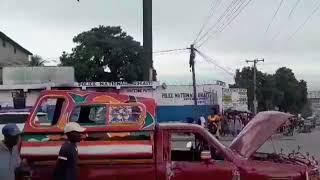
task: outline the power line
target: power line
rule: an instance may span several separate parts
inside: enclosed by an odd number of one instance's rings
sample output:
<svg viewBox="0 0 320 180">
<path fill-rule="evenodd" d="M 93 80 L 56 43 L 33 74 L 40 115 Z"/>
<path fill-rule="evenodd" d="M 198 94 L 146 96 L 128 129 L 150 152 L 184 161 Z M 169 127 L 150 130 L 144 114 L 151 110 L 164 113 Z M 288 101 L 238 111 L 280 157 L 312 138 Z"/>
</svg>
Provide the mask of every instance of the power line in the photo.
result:
<svg viewBox="0 0 320 180">
<path fill-rule="evenodd" d="M 213 1 L 211 8 L 209 12 L 211 12 L 208 17 L 207 17 L 205 21 L 200 29 L 200 30 L 197 35 L 193 43 L 194 45 L 195 43 L 196 42 L 203 31 L 208 24 L 210 20 L 215 14 L 216 13 L 214 13 L 217 8 L 218 8 L 221 3 L 222 0 L 217 0 Z"/>
<path fill-rule="evenodd" d="M 238 3 L 242 0 L 232 0 L 232 2 L 231 2 L 223 13 L 213 25 L 209 27 L 207 31 L 201 36 L 200 37 L 198 40 L 198 42 L 202 40 L 221 22 L 230 11 L 232 7 L 233 6 L 238 4 L 236 3 Z M 197 43 L 196 41 L 195 44 Z"/>
<path fill-rule="evenodd" d="M 234 16 L 233 17 L 225 26 L 224 26 L 220 32 L 221 32 L 232 23 L 234 19 L 236 19 L 243 10 L 244 9 L 249 5 L 252 0 L 249 0 L 244 6 L 240 9 L 241 6 L 243 5 L 245 1 L 243 3 L 238 9 L 239 9 L 241 10 L 237 11 L 239 12 Z"/>
<path fill-rule="evenodd" d="M 275 34 L 272 39 L 273 42 L 282 32 L 284 26 L 285 27 L 287 25 L 291 18 L 293 14 L 293 12 L 294 12 L 301 1 L 302 0 L 297 0 L 294 5 L 290 11 L 290 12 L 287 19 L 286 23 L 282 24 L 282 25 L 278 32 L 276 33 Z"/>
<path fill-rule="evenodd" d="M 297 0 L 290 12 L 288 18 L 289 20 L 291 18 L 294 11 L 297 7 L 301 1 L 302 0 Z"/>
<path fill-rule="evenodd" d="M 183 51 L 189 49 L 187 48 L 181 48 L 179 49 L 175 49 L 163 50 L 152 52 L 155 54 L 162 53 L 166 53 L 178 51 Z"/>
<path fill-rule="evenodd" d="M 176 55 L 186 53 L 188 53 L 188 51 L 170 51 L 172 52 L 158 53 L 152 55 L 156 56 L 169 55 Z"/>
<path fill-rule="evenodd" d="M 225 68 L 221 66 L 211 58 L 203 53 L 197 49 L 195 49 L 198 54 L 206 61 L 209 63 L 213 64 L 228 74 L 233 77 L 234 77 L 234 73 L 230 72 Z"/>
<path fill-rule="evenodd" d="M 289 36 L 288 40 L 290 40 L 303 28 L 312 17 L 319 9 L 320 7 L 320 2 L 311 13 L 305 20 L 296 30 L 291 36 Z"/>
<path fill-rule="evenodd" d="M 234 16 L 239 10 L 246 1 L 246 0 L 241 1 L 243 0 L 239 1 L 239 4 L 232 9 L 231 13 L 228 14 L 228 16 L 226 16 L 225 21 L 221 24 L 219 25 L 217 29 L 218 29 L 220 33 L 221 28 L 225 26 L 231 19 L 233 19 Z"/>
<path fill-rule="evenodd" d="M 215 32 L 215 33 L 208 35 L 206 39 L 199 45 L 198 44 L 198 48 L 205 44 L 212 36 L 218 33 L 222 33 L 232 22 L 236 19 L 243 10 L 244 9 L 247 7 L 252 0 L 250 0 L 245 4 L 245 1 L 243 1 L 241 5 L 236 9 L 232 15 L 235 15 L 232 17 L 231 15 L 230 18 L 218 28 L 220 28 L 220 30 L 216 31 Z M 243 6 L 244 3 L 245 5 Z"/>
<path fill-rule="evenodd" d="M 271 21 L 268 26 L 265 33 L 267 33 L 268 32 L 270 28 L 278 13 L 284 1 L 285 0 L 281 0 L 271 20 Z"/>
<path fill-rule="evenodd" d="M 208 34 L 222 22 L 225 21 L 226 17 L 228 17 L 229 13 L 233 11 L 242 0 L 233 0 L 222 14 L 215 23 L 216 24 L 214 24 L 199 38 L 198 42 L 199 42 L 205 38 L 206 38 Z"/>
</svg>

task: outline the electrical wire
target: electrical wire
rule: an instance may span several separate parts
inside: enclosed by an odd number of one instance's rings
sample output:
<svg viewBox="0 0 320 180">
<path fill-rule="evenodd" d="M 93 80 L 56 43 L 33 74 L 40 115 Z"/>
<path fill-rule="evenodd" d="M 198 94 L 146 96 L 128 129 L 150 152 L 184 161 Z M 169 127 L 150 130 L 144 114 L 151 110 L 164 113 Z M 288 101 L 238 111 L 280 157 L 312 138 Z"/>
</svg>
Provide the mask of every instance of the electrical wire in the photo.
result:
<svg viewBox="0 0 320 180">
<path fill-rule="evenodd" d="M 291 18 L 293 13 L 301 1 L 302 0 L 297 0 L 290 12 L 288 18 L 289 20 Z"/>
<path fill-rule="evenodd" d="M 188 53 L 188 51 L 169 51 L 171 52 L 157 53 L 153 55 L 155 56 L 170 55 L 176 55 L 184 53 Z"/>
<path fill-rule="evenodd" d="M 277 38 L 278 37 L 279 37 L 282 32 L 284 26 L 285 27 L 288 23 L 289 22 L 290 22 L 292 16 L 297 7 L 301 1 L 302 0 L 297 0 L 294 5 L 290 11 L 289 15 L 288 15 L 286 23 L 282 24 L 282 25 L 278 32 L 276 33 L 275 34 L 272 39 L 272 41 L 276 40 Z"/>
<path fill-rule="evenodd" d="M 162 50 L 153 52 L 153 54 L 162 53 L 167 53 L 171 52 L 180 51 L 188 50 L 190 48 L 179 48 L 181 49 L 176 49 Z"/>
<path fill-rule="evenodd" d="M 211 18 L 215 15 L 215 11 L 219 6 L 220 5 L 222 0 L 216 0 L 214 1 L 213 2 L 211 8 L 209 12 L 210 12 L 209 16 L 208 16 L 200 29 L 200 30 L 197 35 L 193 43 L 194 44 L 195 44 L 201 34 L 204 30 L 205 28 L 208 24 Z"/>
<path fill-rule="evenodd" d="M 203 53 L 197 49 L 194 50 L 203 58 L 203 59 L 209 63 L 213 64 L 222 70 L 229 75 L 233 77 L 234 77 L 234 73 L 230 72 L 225 68 L 221 66 L 211 58 Z"/>
<path fill-rule="evenodd" d="M 200 41 L 201 41 L 205 38 L 206 38 L 207 35 L 221 22 L 230 11 L 232 7 L 233 6 L 238 4 L 236 3 L 238 3 L 242 0 L 232 0 L 232 1 L 228 6 L 226 9 L 214 24 L 208 28 L 208 30 L 201 36 L 200 37 L 197 42 L 193 43 L 196 44 Z"/>
<path fill-rule="evenodd" d="M 219 27 L 221 29 L 217 31 L 216 31 L 213 33 L 207 36 L 207 38 L 201 43 L 196 47 L 199 48 L 205 44 L 210 38 L 216 34 L 221 33 L 238 17 L 243 10 L 244 9 L 247 7 L 252 0 L 249 0 L 249 2 L 248 0 L 246 4 L 245 2 L 247 1 L 243 1 L 241 5 L 237 8 L 229 19 Z"/>
<path fill-rule="evenodd" d="M 281 0 L 280 3 L 279 3 L 277 8 L 268 26 L 267 27 L 265 34 L 266 33 L 268 32 L 270 28 L 278 13 L 284 1 L 285 0 Z"/>
<path fill-rule="evenodd" d="M 236 15 L 231 18 L 231 20 L 225 25 L 221 27 L 223 27 L 220 31 L 220 32 L 224 32 L 222 31 L 231 24 L 234 20 L 235 19 L 236 19 L 243 10 L 244 9 L 249 5 L 252 0 L 248 0 L 246 4 L 243 6 L 242 5 L 246 2 L 244 1 L 241 5 L 240 7 L 239 5 L 239 7 L 235 13 L 237 12 L 237 14 L 234 14 Z"/>
<path fill-rule="evenodd" d="M 293 31 L 295 32 L 290 35 L 292 36 L 289 36 L 288 40 L 290 40 L 303 28 L 312 17 L 320 8 L 320 3 L 319 3 L 310 14 L 305 20 L 296 30 L 297 31 Z"/>
</svg>

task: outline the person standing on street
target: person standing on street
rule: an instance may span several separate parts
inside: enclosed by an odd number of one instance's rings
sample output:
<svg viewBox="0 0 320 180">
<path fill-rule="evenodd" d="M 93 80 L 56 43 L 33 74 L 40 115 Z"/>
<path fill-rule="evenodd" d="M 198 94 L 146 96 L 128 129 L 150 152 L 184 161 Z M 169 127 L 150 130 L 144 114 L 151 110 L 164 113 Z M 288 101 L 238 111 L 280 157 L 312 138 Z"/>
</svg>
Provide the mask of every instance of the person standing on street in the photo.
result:
<svg viewBox="0 0 320 180">
<path fill-rule="evenodd" d="M 18 144 L 19 146 L 21 132 L 17 126 L 16 124 L 6 124 L 2 129 L 2 133 L 4 137 L 4 141 L 0 141 L 0 179 L 3 180 L 14 180 L 15 178 L 15 169 L 19 166 L 21 161 L 20 156 L 18 149 Z"/>
<path fill-rule="evenodd" d="M 81 141 L 82 137 L 82 132 L 84 132 L 85 128 L 82 128 L 79 124 L 74 122 L 71 122 L 65 125 L 64 132 L 68 139 L 61 147 L 56 164 L 56 166 L 54 172 L 54 180 L 77 180 L 78 172 L 78 154 L 77 143 Z"/>
</svg>

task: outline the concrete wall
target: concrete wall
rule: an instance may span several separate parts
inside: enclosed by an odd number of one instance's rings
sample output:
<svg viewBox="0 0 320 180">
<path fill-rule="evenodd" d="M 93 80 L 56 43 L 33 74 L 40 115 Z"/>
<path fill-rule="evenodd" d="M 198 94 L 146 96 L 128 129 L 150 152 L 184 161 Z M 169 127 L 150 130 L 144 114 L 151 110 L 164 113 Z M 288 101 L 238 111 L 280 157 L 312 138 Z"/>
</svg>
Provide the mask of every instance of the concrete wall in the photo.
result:
<svg viewBox="0 0 320 180">
<path fill-rule="evenodd" d="M 1 107 L 13 107 L 13 103 L 11 91 L 7 90 L 5 91 L 0 91 L 0 103 Z"/>
<path fill-rule="evenodd" d="M 12 92 L 15 90 L 7 90 L 3 91 L 4 90 L 0 91 L 0 104 L 2 108 L 9 107 L 13 107 L 13 103 Z M 35 102 L 40 94 L 41 90 L 28 90 L 30 91 L 26 92 L 27 96 L 26 101 L 26 106 L 28 107 L 32 107 L 35 103 Z"/>
<path fill-rule="evenodd" d="M 3 84 L 6 85 L 28 84 L 33 84 L 54 83 L 60 83 L 73 84 L 75 80 L 74 73 L 74 68 L 72 67 L 4 67 L 2 71 L 3 73 Z"/>
<path fill-rule="evenodd" d="M 0 67 L 11 66 L 24 66 L 28 65 L 29 55 L 17 48 L 16 48 L 11 44 L 9 42 L 5 42 L 5 48 L 3 45 L 3 41 L 4 40 L 0 39 Z M 14 49 L 16 49 L 16 53 L 15 51 Z"/>
<path fill-rule="evenodd" d="M 93 87 L 87 88 L 87 90 L 96 91 L 106 90 L 108 92 L 112 92 L 142 97 L 154 98 L 157 103 L 157 119 L 159 122 L 172 121 L 182 121 L 189 117 L 197 119 L 201 116 L 207 117 L 212 112 L 212 108 L 219 104 L 221 111 L 223 108 L 223 87 L 218 85 L 198 85 L 197 89 L 198 99 L 198 106 L 194 106 L 192 98 L 193 94 L 192 86 L 183 85 L 181 86 L 173 85 L 175 86 L 167 85 L 168 86 L 146 87 L 133 87 L 129 88 L 121 87 L 119 90 L 113 87 L 109 88 Z M 11 93 L 15 89 L 23 89 L 26 93 L 27 97 L 26 102 L 26 106 L 33 106 L 41 91 L 47 87 L 45 86 L 41 88 L 38 84 L 34 85 L 25 86 L 27 85 L 2 85 L 1 87 L 5 87 L 8 89 L 0 88 L 0 104 L 3 108 L 7 106 L 12 107 L 13 103 Z M 236 98 L 235 102 L 231 101 L 231 104 L 239 104 L 240 98 Z M 70 86 L 71 90 L 73 88 L 80 90 L 82 87 Z M 51 87 L 51 89 L 59 89 L 59 86 L 55 87 Z M 11 89 L 7 88 L 11 87 Z"/>
</svg>

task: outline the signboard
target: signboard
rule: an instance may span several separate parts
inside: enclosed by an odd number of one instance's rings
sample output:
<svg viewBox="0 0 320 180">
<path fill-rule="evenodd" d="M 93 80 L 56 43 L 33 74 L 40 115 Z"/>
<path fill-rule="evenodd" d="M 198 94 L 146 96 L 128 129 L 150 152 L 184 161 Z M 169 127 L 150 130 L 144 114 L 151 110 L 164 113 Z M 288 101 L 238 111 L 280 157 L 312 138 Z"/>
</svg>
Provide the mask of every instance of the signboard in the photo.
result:
<svg viewBox="0 0 320 180">
<path fill-rule="evenodd" d="M 155 87 L 160 84 L 158 83 L 160 82 L 148 81 L 137 81 L 132 83 L 128 83 L 124 81 L 119 81 L 117 82 L 79 82 L 78 84 L 79 86 L 90 87 L 124 87 Z"/>
<path fill-rule="evenodd" d="M 124 94 L 138 97 L 141 97 L 154 98 L 154 95 L 155 89 L 154 89 L 151 87 L 136 87 L 132 88 L 123 88 L 119 90 L 120 94 Z"/>
<path fill-rule="evenodd" d="M 223 89 L 223 108 L 226 109 L 230 108 L 237 109 L 247 110 L 248 106 L 247 89 L 231 88 L 229 89 Z"/>
<path fill-rule="evenodd" d="M 155 96 L 158 105 L 178 106 L 183 105 L 194 105 L 194 102 L 193 87 L 188 85 L 176 85 L 174 86 L 168 86 L 165 88 L 160 87 L 156 89 Z M 222 87 L 221 86 L 213 85 L 201 85 L 197 86 L 197 101 L 198 105 L 209 105 L 220 104 L 219 101 L 219 94 L 221 98 Z"/>
</svg>

